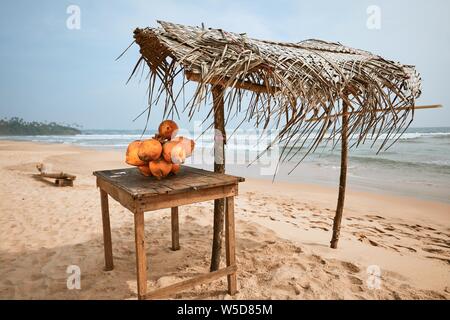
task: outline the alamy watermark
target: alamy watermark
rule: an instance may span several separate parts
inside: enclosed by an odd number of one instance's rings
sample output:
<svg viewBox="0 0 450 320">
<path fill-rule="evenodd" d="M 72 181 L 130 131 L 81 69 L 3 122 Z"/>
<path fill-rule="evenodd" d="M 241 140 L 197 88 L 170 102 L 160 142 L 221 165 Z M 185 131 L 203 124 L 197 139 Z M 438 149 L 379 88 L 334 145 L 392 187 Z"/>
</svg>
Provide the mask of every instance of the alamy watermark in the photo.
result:
<svg viewBox="0 0 450 320">
<path fill-rule="evenodd" d="M 227 164 L 228 165 L 248 165 L 252 163 L 259 168 L 260 174 L 270 176 L 275 175 L 280 155 L 280 149 L 277 143 L 272 144 L 278 136 L 279 130 L 270 130 L 264 131 L 253 128 L 249 129 L 228 129 L 225 137 L 220 130 L 208 130 L 204 132 L 205 129 L 199 121 L 194 122 L 194 132 L 183 129 L 178 130 L 178 136 L 188 136 L 198 137 L 195 142 L 195 147 L 193 155 L 186 159 L 186 164 L 197 165 Z"/>
<path fill-rule="evenodd" d="M 69 5 L 66 10 L 66 12 L 69 16 L 66 20 L 66 27 L 70 30 L 77 30 L 81 29 L 81 10 L 79 6 L 77 5 Z"/>
<path fill-rule="evenodd" d="M 66 270 L 66 272 L 68 275 L 66 284 L 68 289 L 71 290 L 75 289 L 80 290 L 81 288 L 81 270 L 79 266 L 75 265 L 69 265 Z"/>
<path fill-rule="evenodd" d="M 375 289 L 380 289 L 381 287 L 381 268 L 377 265 L 371 265 L 367 267 L 367 277 L 366 284 L 368 288 L 372 290 Z"/>
<path fill-rule="evenodd" d="M 381 9 L 379 6 L 375 5 L 370 5 L 369 7 L 368 5 L 366 12 L 368 16 L 367 19 L 366 23 L 366 27 L 370 30 L 380 30 L 381 28 Z"/>
</svg>

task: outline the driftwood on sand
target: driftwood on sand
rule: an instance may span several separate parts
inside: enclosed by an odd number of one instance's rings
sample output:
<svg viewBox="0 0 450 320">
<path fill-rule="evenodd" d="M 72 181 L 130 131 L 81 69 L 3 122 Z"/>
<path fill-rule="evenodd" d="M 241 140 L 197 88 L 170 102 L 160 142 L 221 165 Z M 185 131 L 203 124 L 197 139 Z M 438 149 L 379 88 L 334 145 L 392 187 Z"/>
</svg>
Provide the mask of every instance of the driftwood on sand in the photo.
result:
<svg viewBox="0 0 450 320">
<path fill-rule="evenodd" d="M 149 67 L 149 94 L 147 112 L 161 101 L 164 105 L 164 117 L 173 117 L 184 111 L 191 119 L 201 108 L 207 108 L 205 121 L 210 120 L 210 127 L 218 128 L 216 115 L 226 109 L 222 127 L 232 118 L 238 116 L 242 118 L 241 124 L 247 121 L 262 129 L 278 129 L 277 136 L 265 150 L 276 144 L 281 145 L 281 154 L 278 161 L 288 161 L 298 157 L 298 164 L 310 153 L 314 151 L 323 143 L 335 146 L 342 140 L 343 148 L 339 198 L 335 223 L 332 247 L 337 247 L 345 193 L 348 141 L 353 141 L 350 146 L 357 146 L 369 140 L 373 144 L 380 139 L 378 151 L 386 149 L 395 142 L 408 127 L 413 119 L 416 99 L 421 95 L 421 78 L 414 66 L 401 64 L 363 50 L 356 49 L 337 43 L 314 40 L 291 43 L 252 39 L 246 35 L 210 28 L 186 26 L 158 20 L 160 27 L 134 30 L 135 42 L 139 45 L 141 55 L 131 75 L 142 74 L 145 65 Z M 214 238 L 221 238 L 224 204 L 216 206 Z M 193 96 L 180 108 L 179 100 L 184 99 L 184 87 L 192 82 L 196 83 Z M 218 102 L 207 105 L 217 93 L 217 88 L 222 88 L 220 105 L 222 110 L 217 110 Z M 219 257 L 221 245 L 215 243 L 212 257 Z M 242 107 L 243 100 L 249 104 Z"/>
<path fill-rule="evenodd" d="M 73 181 L 77 178 L 75 177 L 77 176 L 62 172 L 47 172 L 43 163 L 37 163 L 36 167 L 40 174 L 39 175 L 40 177 L 45 178 L 55 179 L 55 185 L 60 186 L 73 186 Z"/>
</svg>

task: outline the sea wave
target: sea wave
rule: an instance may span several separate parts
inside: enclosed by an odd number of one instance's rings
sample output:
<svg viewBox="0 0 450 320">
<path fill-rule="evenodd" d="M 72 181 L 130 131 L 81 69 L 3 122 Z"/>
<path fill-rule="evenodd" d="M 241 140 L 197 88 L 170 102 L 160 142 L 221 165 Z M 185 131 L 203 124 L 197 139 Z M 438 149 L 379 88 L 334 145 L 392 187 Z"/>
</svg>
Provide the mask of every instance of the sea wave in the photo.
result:
<svg viewBox="0 0 450 320">
<path fill-rule="evenodd" d="M 418 128 L 405 133 L 394 147 L 377 155 L 373 156 L 379 144 L 374 145 L 374 150 L 370 148 L 372 140 L 368 140 L 364 145 L 350 150 L 351 159 L 361 164 L 368 163 L 391 166 L 401 165 L 405 167 L 422 167 L 427 166 L 448 172 L 450 168 L 450 144 L 445 140 L 450 138 L 450 128 Z M 2 136 L 0 139 L 37 141 L 42 142 L 72 144 L 96 148 L 126 148 L 129 142 L 141 138 L 141 134 L 134 131 L 101 131 L 97 130 L 93 132 L 86 132 L 72 136 Z M 227 143 L 227 150 L 238 152 L 262 152 L 272 140 L 267 136 L 260 140 L 258 134 L 246 135 L 238 133 Z M 336 149 L 332 150 L 331 145 L 322 145 L 308 158 L 309 160 L 333 164 L 340 158 L 339 142 Z M 197 149 L 214 149 L 213 135 L 206 134 L 197 141 Z M 298 153 L 292 161 L 296 161 L 307 151 L 308 142 L 303 149 L 299 150 L 299 144 L 287 146 L 292 148 L 291 155 L 298 151 Z M 272 148 L 276 152 L 281 153 L 282 143 Z M 420 142 L 424 146 L 408 145 L 414 142 Z M 385 138 L 381 135 L 380 139 Z"/>
<path fill-rule="evenodd" d="M 354 156 L 350 156 L 350 161 L 357 161 L 357 162 L 369 165 L 379 165 L 385 167 L 390 167 L 395 169 L 399 169 L 401 167 L 406 168 L 427 169 L 433 169 L 437 170 L 441 173 L 448 174 L 450 175 L 450 160 L 441 160 L 419 161 L 410 161 L 389 159 L 380 157 Z"/>
</svg>

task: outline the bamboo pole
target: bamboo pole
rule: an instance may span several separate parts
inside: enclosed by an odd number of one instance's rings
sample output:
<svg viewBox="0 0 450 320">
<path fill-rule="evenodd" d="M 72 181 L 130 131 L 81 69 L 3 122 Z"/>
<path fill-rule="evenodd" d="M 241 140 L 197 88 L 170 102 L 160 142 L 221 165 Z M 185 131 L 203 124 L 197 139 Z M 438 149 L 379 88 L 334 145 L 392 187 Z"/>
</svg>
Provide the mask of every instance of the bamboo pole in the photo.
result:
<svg viewBox="0 0 450 320">
<path fill-rule="evenodd" d="M 340 177 L 338 199 L 337 205 L 336 212 L 333 223 L 333 233 L 330 245 L 331 248 L 336 249 L 337 247 L 340 234 L 341 225 L 343 210 L 345 199 L 346 181 L 348 158 L 348 106 L 347 102 L 343 101 L 342 120 L 341 141 L 342 145 L 341 148 L 341 160 Z"/>
<path fill-rule="evenodd" d="M 232 81 L 233 86 L 229 86 L 230 80 L 228 77 L 213 77 L 207 82 L 213 86 L 218 86 L 235 88 L 247 90 L 258 93 L 263 93 L 274 94 L 280 90 L 280 88 L 271 86 L 267 86 L 246 81 Z M 202 78 L 201 74 L 189 71 L 185 71 L 185 76 L 189 81 L 202 82 Z"/>
<path fill-rule="evenodd" d="M 216 85 L 212 87 L 214 115 L 215 140 L 214 149 L 214 172 L 221 173 L 225 173 L 225 155 L 224 148 L 225 140 L 224 113 L 224 87 L 222 86 Z M 211 260 L 210 271 L 215 271 L 219 269 L 222 247 L 222 243 L 224 223 L 225 199 L 214 200 L 214 222 L 213 239 Z"/>
<path fill-rule="evenodd" d="M 443 106 L 439 104 L 438 105 L 434 105 L 414 106 L 408 106 L 396 108 L 394 110 L 396 111 L 412 109 L 416 110 L 423 109 L 427 109 L 442 108 Z M 314 117 L 304 120 L 307 122 L 312 122 L 324 120 L 341 116 L 344 114 L 342 112 L 336 114 L 324 116 L 325 117 Z M 348 115 L 355 114 L 363 113 L 378 112 L 392 112 L 392 110 L 390 109 L 380 108 L 382 109 L 377 109 L 373 111 L 369 110 L 361 110 L 350 112 L 348 112 Z"/>
</svg>

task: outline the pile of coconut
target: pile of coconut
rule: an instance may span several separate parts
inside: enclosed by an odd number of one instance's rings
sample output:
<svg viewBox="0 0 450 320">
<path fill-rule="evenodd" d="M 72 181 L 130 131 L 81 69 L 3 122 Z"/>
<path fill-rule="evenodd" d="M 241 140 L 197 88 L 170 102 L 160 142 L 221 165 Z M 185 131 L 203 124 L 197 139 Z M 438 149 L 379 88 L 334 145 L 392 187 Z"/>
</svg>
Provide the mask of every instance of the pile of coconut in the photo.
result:
<svg viewBox="0 0 450 320">
<path fill-rule="evenodd" d="M 140 172 L 145 176 L 153 176 L 160 179 L 171 174 L 176 174 L 180 169 L 180 165 L 184 162 L 187 157 L 191 156 L 194 149 L 195 144 L 193 140 L 180 136 L 176 137 L 179 127 L 173 120 L 165 120 L 159 125 L 158 132 L 154 137 L 146 140 L 137 140 L 130 143 L 127 149 L 126 156 L 126 163 L 130 165 L 137 166 Z"/>
</svg>

